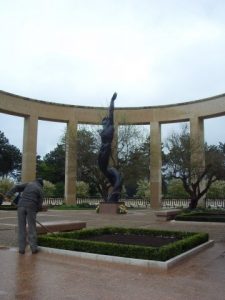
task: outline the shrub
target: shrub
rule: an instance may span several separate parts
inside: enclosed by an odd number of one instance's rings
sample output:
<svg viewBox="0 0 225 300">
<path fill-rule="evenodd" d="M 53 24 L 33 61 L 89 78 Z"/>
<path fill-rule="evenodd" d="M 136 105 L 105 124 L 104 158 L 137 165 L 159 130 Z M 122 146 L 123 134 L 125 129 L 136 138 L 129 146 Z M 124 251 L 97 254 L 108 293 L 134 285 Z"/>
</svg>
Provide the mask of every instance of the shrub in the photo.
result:
<svg viewBox="0 0 225 300">
<path fill-rule="evenodd" d="M 13 205 L 0 205 L 0 210 L 10 211 L 9 210 L 11 211 L 12 209 L 13 211 L 17 210 L 17 207 Z"/>
<path fill-rule="evenodd" d="M 213 182 L 209 189 L 207 193 L 207 198 L 212 199 L 221 198 L 219 199 L 224 199 L 225 197 L 225 181 L 223 180 L 220 180 Z"/>
<path fill-rule="evenodd" d="M 95 205 L 92 205 L 88 203 L 83 203 L 75 205 L 69 205 L 65 204 L 53 206 L 51 207 L 58 210 L 74 210 L 89 209 L 95 209 Z"/>
<path fill-rule="evenodd" d="M 96 205 L 87 203 L 88 202 L 84 202 L 84 203 L 77 204 L 77 208 L 86 208 L 84 209 L 88 208 L 86 209 L 92 208 L 96 208 Z"/>
<path fill-rule="evenodd" d="M 44 185 L 43 190 L 45 197 L 53 197 L 55 193 L 55 185 L 49 181 L 44 180 Z"/>
<path fill-rule="evenodd" d="M 11 180 L 7 178 L 3 178 L 5 179 L 1 179 L 0 182 L 0 193 L 4 194 L 12 188 L 15 183 Z"/>
<path fill-rule="evenodd" d="M 124 257 L 161 261 L 165 261 L 184 252 L 205 242 L 208 240 L 208 233 L 196 233 L 184 232 L 168 231 L 144 229 L 107 227 L 104 228 L 87 229 L 66 233 L 60 233 L 56 235 L 46 235 L 39 236 L 38 241 L 39 245 L 49 247 L 70 250 L 101 254 Z M 114 243 L 110 243 L 88 240 L 88 237 L 105 234 L 115 234 L 117 233 L 128 234 L 147 235 L 165 237 L 175 237 L 179 239 L 178 241 L 170 243 L 161 247 L 154 247 L 134 245 L 129 245 Z"/>
<path fill-rule="evenodd" d="M 55 198 L 59 198 L 64 197 L 64 191 L 65 189 L 64 184 L 63 182 L 59 182 L 55 184 L 55 189 L 54 196 Z"/>
<path fill-rule="evenodd" d="M 175 220 L 182 221 L 193 221 L 212 222 L 225 222 L 225 211 L 223 210 L 210 210 L 198 209 L 200 210 L 195 210 L 190 212 L 189 210 L 185 210 L 183 213 L 179 214 L 175 217 Z"/>
<path fill-rule="evenodd" d="M 138 180 L 137 185 L 137 191 L 135 196 L 141 198 L 146 199 L 150 199 L 150 182 L 148 180 L 144 179 L 145 180 Z"/>
<path fill-rule="evenodd" d="M 85 182 L 81 181 L 77 181 L 76 184 L 77 193 L 77 197 L 84 198 L 88 196 L 89 194 L 89 185 Z"/>
<path fill-rule="evenodd" d="M 183 186 L 183 184 L 181 180 L 179 179 L 171 179 L 168 184 L 167 189 L 167 195 L 166 193 L 165 198 L 167 198 L 184 199 L 189 198 L 189 196 L 185 190 Z"/>
</svg>

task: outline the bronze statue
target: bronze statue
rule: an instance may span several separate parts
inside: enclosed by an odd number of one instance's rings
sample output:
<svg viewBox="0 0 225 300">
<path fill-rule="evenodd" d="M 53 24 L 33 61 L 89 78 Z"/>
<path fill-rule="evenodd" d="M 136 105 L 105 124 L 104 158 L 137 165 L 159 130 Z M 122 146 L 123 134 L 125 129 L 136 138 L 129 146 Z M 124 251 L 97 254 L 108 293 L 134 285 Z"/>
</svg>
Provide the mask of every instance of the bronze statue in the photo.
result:
<svg viewBox="0 0 225 300">
<path fill-rule="evenodd" d="M 114 93 L 111 100 L 109 108 L 108 116 L 103 118 L 102 122 L 103 128 L 101 132 L 100 131 L 101 141 L 101 145 L 98 160 L 99 167 L 101 171 L 105 176 L 108 180 L 112 188 L 112 192 L 108 193 L 107 199 L 104 200 L 107 202 L 118 202 L 121 194 L 122 185 L 122 181 L 120 173 L 114 168 L 112 167 L 108 167 L 111 154 L 111 149 L 114 133 L 114 102 L 117 96 L 117 93 Z"/>
</svg>

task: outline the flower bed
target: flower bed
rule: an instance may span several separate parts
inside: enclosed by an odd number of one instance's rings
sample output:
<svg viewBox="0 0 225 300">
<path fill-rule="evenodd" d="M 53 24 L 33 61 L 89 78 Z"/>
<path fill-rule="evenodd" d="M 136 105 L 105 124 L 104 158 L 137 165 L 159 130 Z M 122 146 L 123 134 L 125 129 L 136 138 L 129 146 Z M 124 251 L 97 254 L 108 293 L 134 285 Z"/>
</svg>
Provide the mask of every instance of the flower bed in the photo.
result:
<svg viewBox="0 0 225 300">
<path fill-rule="evenodd" d="M 91 229 L 85 229 L 74 232 L 54 234 L 55 235 L 50 234 L 38 237 L 38 244 L 41 246 L 76 251 L 99 254 L 140 259 L 160 261 L 165 261 L 189 250 L 208 241 L 208 233 L 202 233 L 181 232 L 171 231 L 167 231 L 144 229 L 128 228 L 106 227 L 105 228 Z M 122 235 L 126 236 L 133 235 L 131 236 L 153 237 L 167 240 L 171 239 L 171 241 L 165 245 L 161 246 L 150 246 L 134 244 L 135 245 L 113 242 L 97 241 L 92 239 L 106 235 Z"/>
</svg>

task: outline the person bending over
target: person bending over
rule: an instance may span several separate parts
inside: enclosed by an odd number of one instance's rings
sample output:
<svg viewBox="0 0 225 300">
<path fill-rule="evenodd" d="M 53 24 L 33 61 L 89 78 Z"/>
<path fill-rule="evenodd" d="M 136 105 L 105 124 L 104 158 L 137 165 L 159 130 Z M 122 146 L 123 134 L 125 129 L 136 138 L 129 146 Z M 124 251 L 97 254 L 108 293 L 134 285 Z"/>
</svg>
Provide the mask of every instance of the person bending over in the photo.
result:
<svg viewBox="0 0 225 300">
<path fill-rule="evenodd" d="M 26 246 L 26 239 L 27 233 L 26 228 L 26 224 L 28 224 L 28 242 L 30 246 L 32 253 L 35 254 L 38 252 L 37 241 L 36 218 L 36 213 L 42 209 L 43 197 L 43 181 L 40 177 L 34 181 L 26 183 L 16 185 L 10 190 L 6 194 L 6 198 L 10 198 L 16 193 L 21 193 L 21 195 L 17 205 L 18 227 L 18 239 L 19 253 L 24 255 Z"/>
</svg>

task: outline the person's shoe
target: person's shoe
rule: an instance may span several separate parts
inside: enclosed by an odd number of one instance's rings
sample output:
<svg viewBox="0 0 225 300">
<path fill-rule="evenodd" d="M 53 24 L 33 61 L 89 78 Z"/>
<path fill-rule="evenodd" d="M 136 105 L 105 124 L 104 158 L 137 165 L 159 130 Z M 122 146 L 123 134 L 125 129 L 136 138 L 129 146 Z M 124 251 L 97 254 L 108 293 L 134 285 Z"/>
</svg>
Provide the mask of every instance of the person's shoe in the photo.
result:
<svg viewBox="0 0 225 300">
<path fill-rule="evenodd" d="M 23 250 L 19 250 L 19 254 L 21 254 L 21 255 L 25 254 L 25 251 Z"/>
<path fill-rule="evenodd" d="M 36 254 L 40 251 L 37 249 L 33 250 L 32 249 L 32 254 Z"/>
</svg>

